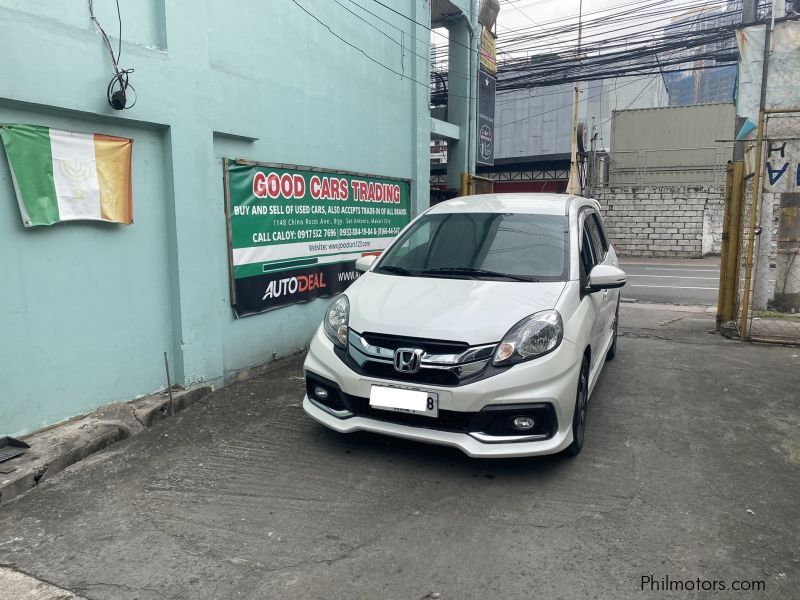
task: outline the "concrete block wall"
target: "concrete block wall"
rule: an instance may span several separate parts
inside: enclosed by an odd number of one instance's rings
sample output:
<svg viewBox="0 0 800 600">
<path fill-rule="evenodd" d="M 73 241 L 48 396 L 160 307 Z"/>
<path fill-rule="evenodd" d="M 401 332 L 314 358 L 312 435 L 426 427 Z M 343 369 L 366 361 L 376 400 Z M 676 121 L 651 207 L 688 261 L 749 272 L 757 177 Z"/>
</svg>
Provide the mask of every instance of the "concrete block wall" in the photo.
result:
<svg viewBox="0 0 800 600">
<path fill-rule="evenodd" d="M 800 305 L 800 263 L 798 259 L 800 243 L 800 221 L 795 216 L 800 208 L 800 193 L 789 193 L 763 192 L 760 207 L 761 213 L 759 224 L 763 227 L 762 232 L 756 239 L 755 267 L 753 273 L 753 291 L 752 308 L 757 311 L 770 310 L 777 310 L 781 312 L 796 312 Z"/>
<path fill-rule="evenodd" d="M 722 222 L 724 210 L 724 186 L 634 186 L 598 188 L 593 195 L 600 203 L 608 233 L 619 255 L 653 257 L 700 257 L 707 254 L 719 254 L 721 244 Z"/>
</svg>

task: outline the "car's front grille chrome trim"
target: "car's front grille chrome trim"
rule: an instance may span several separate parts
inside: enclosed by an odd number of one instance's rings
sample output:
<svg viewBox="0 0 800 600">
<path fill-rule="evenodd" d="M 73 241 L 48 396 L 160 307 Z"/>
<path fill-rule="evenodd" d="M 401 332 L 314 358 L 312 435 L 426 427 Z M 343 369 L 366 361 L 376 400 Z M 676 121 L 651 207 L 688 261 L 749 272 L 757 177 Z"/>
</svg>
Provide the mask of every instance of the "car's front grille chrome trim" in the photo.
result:
<svg viewBox="0 0 800 600">
<path fill-rule="evenodd" d="M 308 400 L 315 406 L 320 409 L 338 418 L 345 418 L 352 417 L 353 413 L 348 410 L 337 410 L 323 404 L 314 398 L 307 395 Z"/>
<path fill-rule="evenodd" d="M 421 368 L 448 369 L 479 361 L 484 362 L 491 358 L 496 347 L 496 343 L 472 347 L 459 354 L 431 354 L 424 352 L 421 358 Z M 351 329 L 349 333 L 349 341 L 352 346 L 372 360 L 379 362 L 393 363 L 394 357 L 394 349 L 372 345 L 360 335 Z"/>
<path fill-rule="evenodd" d="M 481 442 L 486 443 L 512 443 L 534 441 L 547 439 L 552 436 L 548 434 L 511 435 L 491 435 L 480 432 L 469 432 L 469 435 Z"/>
</svg>

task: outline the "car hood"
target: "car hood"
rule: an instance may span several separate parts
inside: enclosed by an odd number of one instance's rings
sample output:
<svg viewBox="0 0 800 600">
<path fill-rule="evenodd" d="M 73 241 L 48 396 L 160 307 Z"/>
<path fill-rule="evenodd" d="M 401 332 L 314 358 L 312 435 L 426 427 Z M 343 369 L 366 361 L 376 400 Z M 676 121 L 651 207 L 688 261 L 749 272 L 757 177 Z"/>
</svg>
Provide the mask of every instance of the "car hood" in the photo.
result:
<svg viewBox="0 0 800 600">
<path fill-rule="evenodd" d="M 535 312 L 554 308 L 566 282 L 518 282 L 398 276 L 368 272 L 363 275 L 345 292 L 350 301 L 350 327 L 360 333 L 369 332 L 432 339 L 466 342 L 475 345 L 497 342 L 518 321 Z"/>
</svg>

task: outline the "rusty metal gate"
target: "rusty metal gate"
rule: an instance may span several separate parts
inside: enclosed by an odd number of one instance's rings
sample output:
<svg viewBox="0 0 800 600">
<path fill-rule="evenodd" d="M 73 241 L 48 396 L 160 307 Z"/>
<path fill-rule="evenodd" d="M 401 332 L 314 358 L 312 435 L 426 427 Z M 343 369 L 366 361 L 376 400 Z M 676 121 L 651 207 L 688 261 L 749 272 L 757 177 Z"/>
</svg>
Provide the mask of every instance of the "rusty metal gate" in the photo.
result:
<svg viewBox="0 0 800 600">
<path fill-rule="evenodd" d="M 724 224 L 718 314 L 718 324 L 730 331 L 735 330 L 742 340 L 800 344 L 800 198 L 800 109 L 773 109 L 762 112 L 755 142 L 751 142 L 745 163 L 734 163 L 729 167 Z"/>
<path fill-rule="evenodd" d="M 464 196 L 468 195 L 487 194 L 493 193 L 493 180 L 489 178 L 466 173 L 461 173 L 461 195 Z"/>
</svg>

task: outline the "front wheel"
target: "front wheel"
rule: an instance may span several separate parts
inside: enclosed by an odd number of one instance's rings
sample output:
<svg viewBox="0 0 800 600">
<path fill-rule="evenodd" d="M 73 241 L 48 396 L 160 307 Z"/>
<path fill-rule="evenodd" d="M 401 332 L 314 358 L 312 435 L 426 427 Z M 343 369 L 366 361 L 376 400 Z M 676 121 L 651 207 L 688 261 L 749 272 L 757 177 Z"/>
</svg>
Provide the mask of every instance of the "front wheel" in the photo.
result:
<svg viewBox="0 0 800 600">
<path fill-rule="evenodd" d="M 576 401 L 572 424 L 573 441 L 564 451 L 566 455 L 572 457 L 580 453 L 584 443 L 588 397 L 589 359 L 584 355 L 582 362 L 576 394 Z"/>
</svg>

